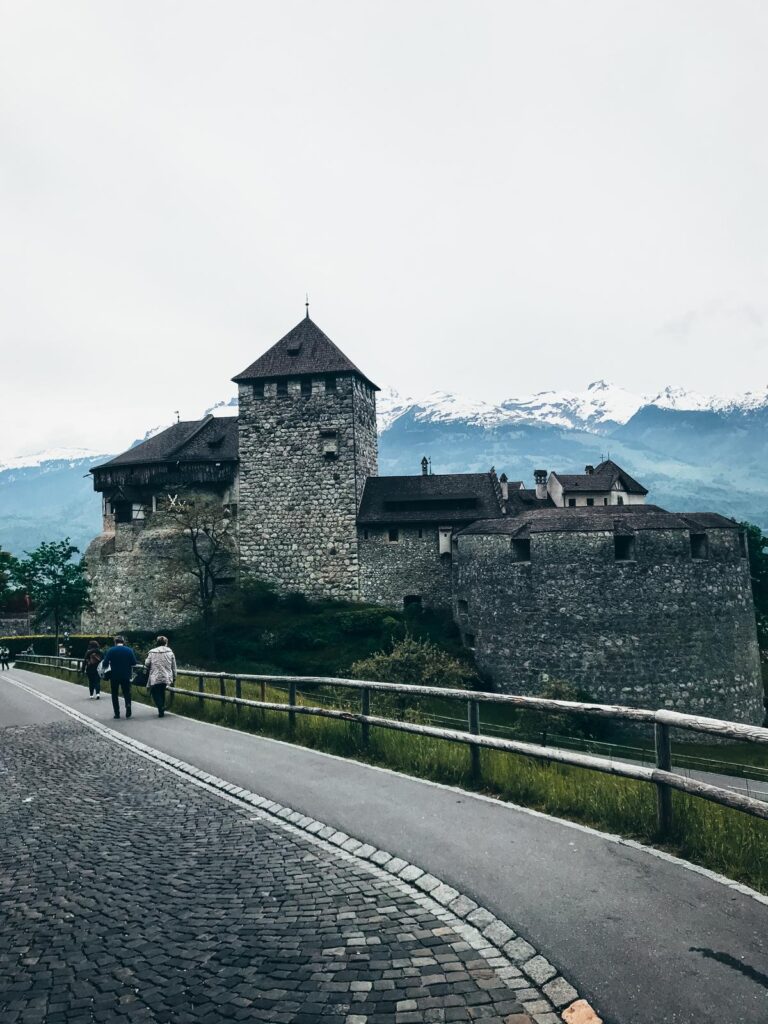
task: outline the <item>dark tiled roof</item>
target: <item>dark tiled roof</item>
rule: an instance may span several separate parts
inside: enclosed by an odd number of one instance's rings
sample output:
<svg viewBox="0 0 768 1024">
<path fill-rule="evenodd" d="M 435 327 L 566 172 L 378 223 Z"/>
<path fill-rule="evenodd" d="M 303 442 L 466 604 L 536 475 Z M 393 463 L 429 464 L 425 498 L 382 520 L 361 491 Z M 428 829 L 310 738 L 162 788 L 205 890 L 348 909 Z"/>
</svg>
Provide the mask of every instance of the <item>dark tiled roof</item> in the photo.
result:
<svg viewBox="0 0 768 1024">
<path fill-rule="evenodd" d="M 613 532 L 621 534 L 629 534 L 639 531 L 665 529 L 679 530 L 713 528 L 737 529 L 737 524 L 715 513 L 693 514 L 672 513 L 654 505 L 626 505 L 620 506 L 580 507 L 572 508 L 541 508 L 502 518 L 475 522 L 463 530 L 461 534 L 501 534 L 524 537 L 537 533 L 562 532 Z"/>
<path fill-rule="evenodd" d="M 99 467 L 94 470 L 123 466 L 174 462 L 215 462 L 236 461 L 238 457 L 238 417 L 214 417 L 210 415 L 199 421 L 184 421 L 175 424 L 149 439 L 121 454 Z"/>
<path fill-rule="evenodd" d="M 606 460 L 596 466 L 592 474 L 564 474 L 553 471 L 553 475 L 557 478 L 565 490 L 608 491 L 612 489 L 614 484 L 619 482 L 627 493 L 645 495 L 649 492 L 637 481 L 611 460 Z"/>
<path fill-rule="evenodd" d="M 233 378 L 234 382 L 337 373 L 354 373 L 374 388 L 378 389 L 307 315 L 304 319 L 245 370 Z"/>
<path fill-rule="evenodd" d="M 357 521 L 364 524 L 385 523 L 429 522 L 450 524 L 470 522 L 479 518 L 487 519 L 502 515 L 491 473 L 479 474 L 461 474 L 372 477 L 367 479 Z"/>
</svg>

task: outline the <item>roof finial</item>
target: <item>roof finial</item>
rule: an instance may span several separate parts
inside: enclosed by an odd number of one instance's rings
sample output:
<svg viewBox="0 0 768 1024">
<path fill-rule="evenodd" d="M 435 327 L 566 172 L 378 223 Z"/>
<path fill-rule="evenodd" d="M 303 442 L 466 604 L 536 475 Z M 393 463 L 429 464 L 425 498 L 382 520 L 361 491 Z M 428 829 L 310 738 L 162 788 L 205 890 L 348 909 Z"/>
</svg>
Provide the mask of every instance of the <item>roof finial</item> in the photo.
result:
<svg viewBox="0 0 768 1024">
<path fill-rule="evenodd" d="M 306 318 L 309 319 L 309 302 L 308 293 L 306 293 L 305 296 L 305 302 Z"/>
</svg>

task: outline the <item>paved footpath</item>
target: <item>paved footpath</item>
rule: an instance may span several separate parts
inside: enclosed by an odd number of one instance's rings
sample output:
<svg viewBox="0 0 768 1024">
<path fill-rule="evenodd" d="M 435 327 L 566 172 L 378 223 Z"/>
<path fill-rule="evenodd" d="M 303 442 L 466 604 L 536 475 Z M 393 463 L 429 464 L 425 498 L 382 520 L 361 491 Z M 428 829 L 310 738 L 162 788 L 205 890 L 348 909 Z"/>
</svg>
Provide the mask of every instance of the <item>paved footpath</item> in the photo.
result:
<svg viewBox="0 0 768 1024">
<path fill-rule="evenodd" d="M 236 1020 L 294 1024 L 415 1024 L 425 1021 L 483 1021 L 487 1024 L 527 1024 L 534 1020 L 523 1007 L 542 997 L 517 968 L 473 949 L 448 921 L 451 916 L 382 870 L 344 856 L 340 850 L 238 806 L 138 756 L 78 722 L 0 727 L 0 812 L 3 824 L 0 840 L 0 1021 L 75 1024 L 126 1020 L 179 1024 Z"/>
<path fill-rule="evenodd" d="M 148 708 L 137 705 L 133 720 L 112 723 L 109 701 L 90 702 L 82 687 L 32 673 L 14 670 L 11 676 L 110 727 L 241 786 L 315 817 L 431 871 L 490 910 L 543 953 L 595 1007 L 607 1024 L 768 1024 L 768 906 L 742 890 L 614 839 L 492 800 L 273 741 L 173 716 L 158 720 Z M 0 723 L 6 708 L 24 704 L 26 716 L 36 699 L 9 685 L 0 689 Z M 48 704 L 38 714 L 49 714 Z"/>
</svg>

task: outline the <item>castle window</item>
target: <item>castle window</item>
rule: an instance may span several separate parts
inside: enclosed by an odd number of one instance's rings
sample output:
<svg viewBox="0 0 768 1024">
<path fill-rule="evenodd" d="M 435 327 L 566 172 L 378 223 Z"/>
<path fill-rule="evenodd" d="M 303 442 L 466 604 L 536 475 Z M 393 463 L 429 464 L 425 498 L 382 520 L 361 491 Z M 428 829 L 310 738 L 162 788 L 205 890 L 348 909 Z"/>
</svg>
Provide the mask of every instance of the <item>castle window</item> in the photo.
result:
<svg viewBox="0 0 768 1024">
<path fill-rule="evenodd" d="M 574 498 L 569 498 L 568 501 L 568 507 L 576 507 L 576 499 Z"/>
<path fill-rule="evenodd" d="M 631 561 L 635 560 L 635 540 L 634 536 L 615 535 L 614 538 L 614 548 L 615 560 L 620 561 Z"/>
<path fill-rule="evenodd" d="M 331 393 L 335 394 L 337 391 L 337 381 L 336 377 L 327 377 L 326 380 L 325 387 L 326 393 Z"/>
<path fill-rule="evenodd" d="M 388 533 L 388 542 L 393 543 L 399 542 L 399 528 L 389 528 Z"/>
<path fill-rule="evenodd" d="M 709 553 L 708 546 L 708 539 L 706 534 L 697 534 L 691 533 L 690 537 L 691 559 L 706 559 Z"/>
<path fill-rule="evenodd" d="M 112 502 L 115 518 L 115 522 L 119 524 L 126 524 L 131 523 L 133 517 L 132 513 L 133 511 L 131 502 L 121 501 Z"/>
<path fill-rule="evenodd" d="M 748 558 L 748 553 L 747 540 L 746 535 L 744 531 L 739 531 L 739 544 L 741 556 L 743 558 Z"/>
<path fill-rule="evenodd" d="M 624 502 L 623 496 L 619 495 L 618 497 L 617 495 L 617 505 L 623 506 Z"/>
<path fill-rule="evenodd" d="M 334 460 L 338 458 L 338 430 L 321 430 L 321 445 L 323 457 L 327 460 Z"/>
<path fill-rule="evenodd" d="M 278 396 L 286 396 L 288 393 L 288 384 L 287 380 L 278 380 L 277 385 L 276 392 Z"/>
<path fill-rule="evenodd" d="M 475 649 L 475 635 L 471 633 L 464 633 L 464 640 L 465 646 L 471 649 Z"/>
<path fill-rule="evenodd" d="M 366 529 L 364 529 L 363 534 L 363 539 L 368 541 L 369 537 L 369 531 Z"/>
<path fill-rule="evenodd" d="M 603 499 L 603 505 L 606 506 L 608 505 L 608 498 L 606 497 L 604 498 Z"/>
<path fill-rule="evenodd" d="M 439 553 L 441 557 L 445 555 L 450 556 L 452 553 L 452 546 L 453 532 L 452 528 L 444 527 L 440 527 L 438 530 L 439 542 Z"/>
<path fill-rule="evenodd" d="M 522 562 L 531 560 L 531 544 L 530 539 L 513 539 L 511 543 L 511 547 L 514 559 L 516 561 Z"/>
<path fill-rule="evenodd" d="M 586 499 L 586 504 L 589 508 L 594 506 L 594 498 L 590 497 Z"/>
<path fill-rule="evenodd" d="M 418 537 L 419 539 L 423 539 L 423 528 L 419 528 L 418 531 Z"/>
<path fill-rule="evenodd" d="M 459 613 L 464 614 L 468 614 L 468 601 L 464 599 L 459 599 L 457 603 Z"/>
<path fill-rule="evenodd" d="M 311 396 L 312 392 L 312 385 L 311 380 L 302 380 L 300 388 L 302 397 L 307 398 Z"/>
<path fill-rule="evenodd" d="M 264 381 L 258 381 L 253 384 L 253 398 L 260 400 L 264 399 Z"/>
</svg>

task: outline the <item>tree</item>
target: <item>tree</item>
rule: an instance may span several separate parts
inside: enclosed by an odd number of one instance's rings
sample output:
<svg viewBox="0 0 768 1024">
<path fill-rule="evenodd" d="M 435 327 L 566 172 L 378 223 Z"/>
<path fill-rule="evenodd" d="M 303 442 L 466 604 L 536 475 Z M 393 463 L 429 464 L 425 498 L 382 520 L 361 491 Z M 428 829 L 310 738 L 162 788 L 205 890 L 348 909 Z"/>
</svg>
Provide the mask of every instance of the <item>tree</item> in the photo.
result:
<svg viewBox="0 0 768 1024">
<path fill-rule="evenodd" d="M 11 595 L 13 591 L 13 586 L 14 572 L 16 561 L 10 553 L 0 548 L 0 606 L 4 606 Z"/>
<path fill-rule="evenodd" d="M 768 660 L 768 536 L 764 535 L 760 527 L 748 522 L 739 524 L 745 533 L 754 601 L 755 605 L 759 645 L 763 661 Z"/>
<path fill-rule="evenodd" d="M 79 551 L 67 538 L 61 541 L 43 542 L 33 552 L 25 552 L 26 558 L 17 561 L 13 568 L 13 578 L 30 596 L 35 612 L 36 621 L 51 618 L 54 624 L 57 651 L 62 623 L 77 616 L 89 604 L 89 585 L 85 575 L 84 559 L 74 560 Z"/>
<path fill-rule="evenodd" d="M 215 656 L 215 607 L 223 581 L 231 582 L 236 567 L 236 542 L 230 509 L 214 496 L 186 495 L 181 494 L 171 499 L 159 510 L 166 515 L 178 542 L 170 545 L 163 556 L 170 564 L 172 585 L 167 596 L 177 607 L 194 609 L 199 616 L 208 655 Z M 182 585 L 178 586 L 180 576 Z"/>
<path fill-rule="evenodd" d="M 352 678 L 424 686 L 467 689 L 477 688 L 479 678 L 473 667 L 459 660 L 429 641 L 406 635 L 404 639 L 395 641 L 390 652 L 380 651 L 353 664 L 350 671 Z M 410 695 L 393 695 L 381 692 L 373 694 L 377 711 L 385 714 L 393 711 L 402 719 L 407 712 L 419 709 L 423 702 Z"/>
</svg>

